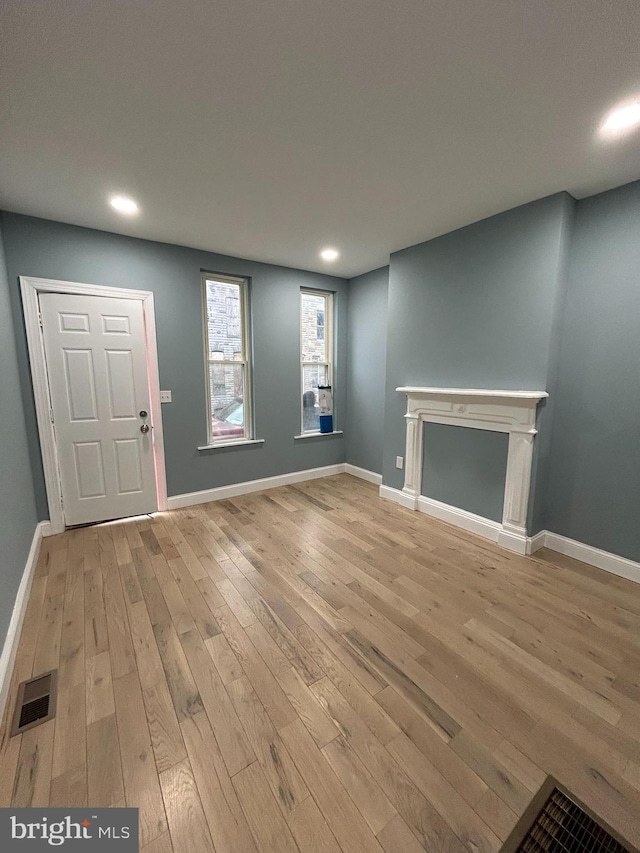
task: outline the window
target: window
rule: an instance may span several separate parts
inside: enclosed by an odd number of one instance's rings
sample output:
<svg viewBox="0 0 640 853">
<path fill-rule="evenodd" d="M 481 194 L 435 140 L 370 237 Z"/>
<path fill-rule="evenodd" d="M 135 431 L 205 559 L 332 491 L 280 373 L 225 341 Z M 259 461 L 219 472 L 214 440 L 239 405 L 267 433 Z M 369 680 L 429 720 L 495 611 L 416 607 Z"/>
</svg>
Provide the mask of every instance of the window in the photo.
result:
<svg viewBox="0 0 640 853">
<path fill-rule="evenodd" d="M 333 294 L 325 292 L 302 290 L 300 322 L 301 334 L 301 386 L 302 394 L 301 407 L 302 433 L 317 432 L 319 428 L 318 385 L 332 385 L 332 320 Z"/>
<path fill-rule="evenodd" d="M 251 398 L 251 385 L 248 325 L 248 283 L 246 279 L 206 274 L 202 276 L 205 323 L 205 360 L 207 383 L 208 441 L 212 444 L 252 439 Z"/>
</svg>

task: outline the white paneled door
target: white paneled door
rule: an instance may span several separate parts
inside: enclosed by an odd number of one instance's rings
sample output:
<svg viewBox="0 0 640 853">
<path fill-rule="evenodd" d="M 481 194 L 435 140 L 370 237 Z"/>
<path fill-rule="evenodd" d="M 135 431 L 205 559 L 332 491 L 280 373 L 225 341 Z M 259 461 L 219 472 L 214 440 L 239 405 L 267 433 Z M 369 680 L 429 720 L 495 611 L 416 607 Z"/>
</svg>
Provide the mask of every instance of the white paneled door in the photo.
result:
<svg viewBox="0 0 640 853">
<path fill-rule="evenodd" d="M 42 293 L 39 298 L 65 520 L 69 526 L 157 511 L 157 500 L 142 301 L 138 300 L 52 293 Z"/>
</svg>

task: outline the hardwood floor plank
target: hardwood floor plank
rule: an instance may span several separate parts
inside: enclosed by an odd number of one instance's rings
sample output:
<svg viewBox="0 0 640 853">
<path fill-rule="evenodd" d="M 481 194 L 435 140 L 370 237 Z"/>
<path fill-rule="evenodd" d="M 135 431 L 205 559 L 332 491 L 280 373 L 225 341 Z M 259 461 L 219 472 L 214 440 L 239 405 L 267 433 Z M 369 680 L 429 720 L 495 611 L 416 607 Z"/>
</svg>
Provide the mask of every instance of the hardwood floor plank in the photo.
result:
<svg viewBox="0 0 640 853">
<path fill-rule="evenodd" d="M 461 729 L 460 724 L 455 720 L 426 693 L 411 677 L 407 672 L 409 666 L 406 660 L 403 666 L 397 664 L 356 630 L 351 630 L 346 635 L 348 640 L 370 663 L 407 698 L 433 727 L 443 739 L 448 740 L 456 735 Z M 411 667 L 415 673 L 417 664 Z"/>
<path fill-rule="evenodd" d="M 331 630 L 318 619 L 313 618 L 307 613 L 302 625 L 296 628 L 294 632 L 296 637 L 307 650 L 313 654 L 314 649 L 317 653 L 316 659 L 322 666 L 323 647 L 327 648 L 372 696 L 388 685 L 387 681 L 354 649 L 352 645 L 339 634 Z"/>
<path fill-rule="evenodd" d="M 505 739 L 498 746 L 493 753 L 496 758 L 511 775 L 516 778 L 531 792 L 537 792 L 544 782 L 546 777 L 545 773 L 524 754 L 513 745 L 509 740 Z"/>
<path fill-rule="evenodd" d="M 108 650 L 109 646 L 107 626 L 103 594 L 103 582 L 101 569 L 97 561 L 85 559 L 84 591 L 85 605 L 85 653 L 86 657 L 94 656 Z"/>
<path fill-rule="evenodd" d="M 275 851 L 286 853 L 299 853 L 299 849 L 292 836 L 288 826 L 273 796 L 259 763 L 254 762 L 236 775 L 233 779 L 233 783 L 253 833 L 258 850 L 262 853 L 271 853 Z"/>
<path fill-rule="evenodd" d="M 33 666 L 34 676 L 58 668 L 60 656 L 60 647 L 64 606 L 64 594 L 57 594 L 50 598 L 45 598 L 42 621 L 39 628 L 37 646 L 36 644 Z"/>
<path fill-rule="evenodd" d="M 402 817 L 426 851 L 439 850 L 459 853 L 465 849 L 444 820 L 408 777 L 401 766 L 378 740 L 328 679 L 324 679 L 313 686 L 314 691 L 341 730 L 342 735 Z"/>
<path fill-rule="evenodd" d="M 87 759 L 88 781 L 88 802 L 94 807 L 116 807 L 125 797 L 116 720 L 115 713 L 96 721 L 87 726 Z"/>
<path fill-rule="evenodd" d="M 500 839 L 435 768 L 420 752 L 403 733 L 388 744 L 387 748 L 405 770 L 422 793 L 434 806 L 464 844 L 479 853 L 495 853 L 500 847 Z"/>
<path fill-rule="evenodd" d="M 170 569 L 188 607 L 191 614 L 195 621 L 200 632 L 205 639 L 220 634 L 220 629 L 215 618 L 213 611 L 209 606 L 199 586 L 210 579 L 206 574 L 195 578 L 182 558 L 167 561 Z M 214 604 L 216 599 L 211 594 L 207 597 Z"/>
<path fill-rule="evenodd" d="M 362 687 L 360 682 L 354 678 L 351 672 L 316 635 L 308 626 L 302 625 L 296 632 L 305 647 L 321 665 L 333 683 L 382 743 L 386 743 L 398 734 L 400 729 L 384 711 L 367 690 Z M 380 692 L 380 688 L 377 684 L 376 696 Z"/>
<path fill-rule="evenodd" d="M 130 623 L 139 676 L 143 692 L 143 698 L 148 719 L 154 754 L 159 773 L 186 758 L 186 754 L 176 714 L 150 621 L 144 601 L 139 601 L 129 606 Z"/>
<path fill-rule="evenodd" d="M 487 785 L 470 764 L 466 763 L 452 748 L 452 744 L 465 733 L 460 731 L 447 745 L 424 720 L 393 688 L 388 687 L 375 698 L 396 722 L 401 730 L 468 803 L 474 806 L 487 790 Z"/>
<path fill-rule="evenodd" d="M 308 729 L 317 745 L 321 748 L 338 735 L 338 731 L 309 688 L 291 666 L 262 624 L 256 623 L 246 628 L 246 632 L 298 714 Z"/>
<path fill-rule="evenodd" d="M 287 818 L 289 827 L 301 853 L 341 853 L 336 840 L 313 798 L 309 796 L 293 810 Z"/>
<path fill-rule="evenodd" d="M 196 623 L 187 603 L 184 598 L 180 589 L 171 575 L 166 581 L 159 584 L 171 619 L 178 634 L 179 635 L 196 628 Z"/>
<path fill-rule="evenodd" d="M 229 608 L 225 606 L 216 611 L 216 617 L 231 648 L 260 699 L 275 727 L 278 729 L 299 718 L 284 692 L 260 656 L 257 650 L 244 631 Z"/>
<path fill-rule="evenodd" d="M 52 772 L 53 778 L 66 774 L 78 766 L 82 767 L 86 777 L 86 763 L 87 759 L 86 742 L 86 730 L 87 720 L 85 683 L 68 685 L 65 683 L 58 689 L 56 710 Z"/>
<path fill-rule="evenodd" d="M 518 820 L 518 816 L 492 789 L 488 789 L 478 802 L 476 807 L 476 811 L 487 825 L 495 834 L 499 838 L 501 842 L 505 842 L 515 827 Z"/>
<path fill-rule="evenodd" d="M 113 691 L 111 667 L 111 657 L 109 652 L 104 652 L 86 659 L 86 712 L 88 725 L 113 714 L 115 710 Z"/>
<path fill-rule="evenodd" d="M 224 685 L 227 685 L 243 676 L 243 670 L 224 635 L 220 634 L 206 640 L 205 644 L 212 658 Z"/>
<path fill-rule="evenodd" d="M 188 716 L 192 716 L 203 710 L 203 704 L 178 636 L 172 623 L 168 621 L 153 625 L 153 631 L 164 670 L 166 679 L 179 723 Z"/>
<path fill-rule="evenodd" d="M 21 735 L 20 751 L 18 763 L 16 769 L 11 806 L 18 808 L 26 808 L 47 807 L 49 803 L 55 720 L 51 720 L 39 726 L 31 729 Z"/>
<path fill-rule="evenodd" d="M 218 582 L 216 585 L 226 603 L 235 615 L 242 627 L 246 627 L 252 624 L 256 621 L 256 616 L 245 600 L 236 588 L 231 580 L 227 579 Z"/>
<path fill-rule="evenodd" d="M 252 609 L 264 627 L 302 679 L 308 685 L 313 683 L 323 677 L 325 673 L 300 643 L 292 632 L 262 598 L 256 597 L 249 603 Z"/>
<path fill-rule="evenodd" d="M 21 734 L 11 738 L 7 736 L 0 752 L 0 798 L 0 808 L 7 808 L 11 806 L 12 798 L 14 791 L 14 783 L 19 760 L 21 743 Z"/>
<path fill-rule="evenodd" d="M 423 647 L 389 619 L 362 600 L 350 590 L 357 602 L 354 606 L 348 606 L 341 611 L 345 618 L 357 629 L 374 641 L 381 639 L 383 646 L 385 642 L 394 645 L 400 650 L 413 658 L 419 658 L 425 651 Z"/>
<path fill-rule="evenodd" d="M 61 632 L 59 668 L 59 678 L 68 685 L 84 684 L 85 679 L 84 634 L 84 560 L 81 556 L 69 561 L 65 582 L 63 620 Z"/>
<path fill-rule="evenodd" d="M 372 831 L 375 835 L 398 813 L 343 737 L 341 736 L 334 739 L 321 750 L 323 754 L 342 783 Z"/>
<path fill-rule="evenodd" d="M 363 853 L 368 850 L 372 853 L 379 853 L 382 849 L 343 787 L 318 749 L 301 720 L 297 720 L 280 730 L 283 740 L 307 785 L 344 853 Z"/>
<path fill-rule="evenodd" d="M 181 726 L 194 775 L 203 806 L 210 833 L 217 851 L 239 851 L 239 853 L 256 853 L 256 848 L 246 819 L 229 776 L 218 744 L 206 714 L 201 713 L 184 721 Z M 194 849 L 189 846 L 177 849 Z"/>
<path fill-rule="evenodd" d="M 196 850 L 200 853 L 216 853 L 211 837 L 194 777 L 189 762 L 185 760 L 160 773 L 160 781 L 173 848 L 178 851 Z"/>
<path fill-rule="evenodd" d="M 476 773 L 496 795 L 500 797 L 511 810 L 519 815 L 526 809 L 530 799 L 530 792 L 505 766 L 497 760 L 495 750 L 492 754 L 466 732 L 462 731 L 449 743 L 449 749 L 457 755 L 465 765 Z"/>
<path fill-rule="evenodd" d="M 119 736 L 119 745 L 123 776 L 124 792 L 127 806 L 139 808 L 139 821 L 140 845 L 143 847 L 168 830 L 165 813 L 144 705 L 142 691 L 137 673 L 133 672 L 114 680 L 114 687 L 116 714 Z"/>
<path fill-rule="evenodd" d="M 126 598 L 128 604 L 133 604 L 142 601 L 143 597 L 142 592 L 134 564 L 132 563 L 124 564 L 119 567 L 124 591 Z"/>
<path fill-rule="evenodd" d="M 287 815 L 309 796 L 308 790 L 255 692 L 245 676 L 230 683 L 228 690 L 251 745 L 261 765 L 274 796 L 283 812 Z"/>
<path fill-rule="evenodd" d="M 396 815 L 378 834 L 378 839 L 386 853 L 421 853 L 424 849 L 412 833 L 403 819 L 400 815 Z"/>
<path fill-rule="evenodd" d="M 548 774 L 554 776 L 634 847 L 640 847 L 640 600 L 635 584 L 549 551 L 525 558 L 447 524 L 378 499 L 376 487 L 343 474 L 141 518 L 71 530 L 42 542 L 9 688 L 7 711 L 13 708 L 19 683 L 44 669 L 58 668 L 58 705 L 55 719 L 11 739 L 7 712 L 0 728 L 0 806 L 136 806 L 140 809 L 142 849 L 150 853 L 272 853 L 275 847 L 294 853 L 484 853 L 497 850 Z"/>
<path fill-rule="evenodd" d="M 506 638 L 486 627 L 478 619 L 472 619 L 464 624 L 471 631 L 480 635 L 503 654 L 519 664 L 535 676 L 546 681 L 554 687 L 590 710 L 611 724 L 615 726 L 622 716 L 622 710 L 609 698 L 601 692 L 595 693 L 585 688 L 560 674 L 544 663 L 526 652 Z"/>
<path fill-rule="evenodd" d="M 79 764 L 61 775 L 51 779 L 49 806 L 63 808 L 83 808 L 88 806 L 87 775 L 86 760 L 84 764 Z"/>
<path fill-rule="evenodd" d="M 197 586 L 212 613 L 218 608 L 225 605 L 225 601 L 211 577 L 207 577 L 197 581 Z M 224 579 L 224 575 L 220 579 Z"/>
<path fill-rule="evenodd" d="M 255 755 L 222 681 L 206 648 L 205 642 L 197 631 L 191 631 L 182 635 L 181 641 L 199 690 L 203 706 L 207 713 L 229 773 L 232 776 L 254 761 Z"/>
<path fill-rule="evenodd" d="M 141 848 L 141 853 L 174 853 L 174 850 L 169 832 L 166 832 L 148 844 Z"/>
</svg>

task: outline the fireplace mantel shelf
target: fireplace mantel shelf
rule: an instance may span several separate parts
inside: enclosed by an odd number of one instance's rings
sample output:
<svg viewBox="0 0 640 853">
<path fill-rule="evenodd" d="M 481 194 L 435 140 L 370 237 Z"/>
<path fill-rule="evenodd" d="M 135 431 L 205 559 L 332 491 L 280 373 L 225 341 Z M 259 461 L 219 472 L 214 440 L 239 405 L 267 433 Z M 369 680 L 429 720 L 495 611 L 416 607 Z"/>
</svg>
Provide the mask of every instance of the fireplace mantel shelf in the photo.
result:
<svg viewBox="0 0 640 853">
<path fill-rule="evenodd" d="M 539 400 L 549 396 L 546 391 L 497 390 L 487 389 L 473 389 L 411 386 L 396 387 L 396 391 L 408 395 L 414 396 L 437 397 L 457 396 L 466 397 L 480 397 L 532 400 Z"/>
<path fill-rule="evenodd" d="M 525 554 L 527 545 L 527 516 L 533 457 L 533 444 L 536 433 L 537 408 L 541 400 L 549 396 L 546 391 L 477 389 L 402 386 L 395 389 L 407 396 L 406 424 L 405 481 L 401 496 L 403 505 L 420 510 L 425 500 L 421 495 L 423 447 L 424 438 L 422 424 L 426 422 L 508 433 L 509 437 L 502 524 L 479 520 L 486 526 L 490 524 L 499 544 Z"/>
</svg>

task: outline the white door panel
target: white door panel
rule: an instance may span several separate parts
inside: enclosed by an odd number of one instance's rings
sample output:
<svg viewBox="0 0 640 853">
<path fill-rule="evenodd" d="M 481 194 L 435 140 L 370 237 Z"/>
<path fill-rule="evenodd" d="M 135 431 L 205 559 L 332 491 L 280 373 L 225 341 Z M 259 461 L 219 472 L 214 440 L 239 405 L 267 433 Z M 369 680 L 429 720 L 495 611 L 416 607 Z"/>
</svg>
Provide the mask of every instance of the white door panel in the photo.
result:
<svg viewBox="0 0 640 853">
<path fill-rule="evenodd" d="M 140 415 L 141 411 L 150 412 L 143 311 L 141 301 L 115 298 L 46 293 L 39 297 L 66 525 L 72 525 L 152 512 L 158 508 L 151 431 L 145 434 L 139 429 L 150 420 Z"/>
<path fill-rule="evenodd" d="M 132 361 L 132 352 L 125 350 L 105 350 L 105 363 L 107 377 L 111 419 L 122 419 L 139 417 L 136 407 L 133 366 Z"/>
<path fill-rule="evenodd" d="M 139 447 L 140 443 L 136 437 L 132 439 L 118 439 L 114 441 L 114 450 L 116 467 L 117 494 L 128 494 L 142 491 L 143 486 L 142 467 Z"/>
<path fill-rule="evenodd" d="M 71 422 L 98 420 L 98 410 L 95 386 L 95 375 L 93 361 L 93 352 L 89 349 L 73 349 L 64 347 L 62 351 L 64 359 L 64 371 L 65 385 L 68 404 L 68 417 Z"/>
<path fill-rule="evenodd" d="M 73 446 L 77 492 L 80 499 L 99 498 L 106 497 L 105 487 L 104 468 L 101 443 L 93 440 L 93 442 L 76 442 Z"/>
</svg>

